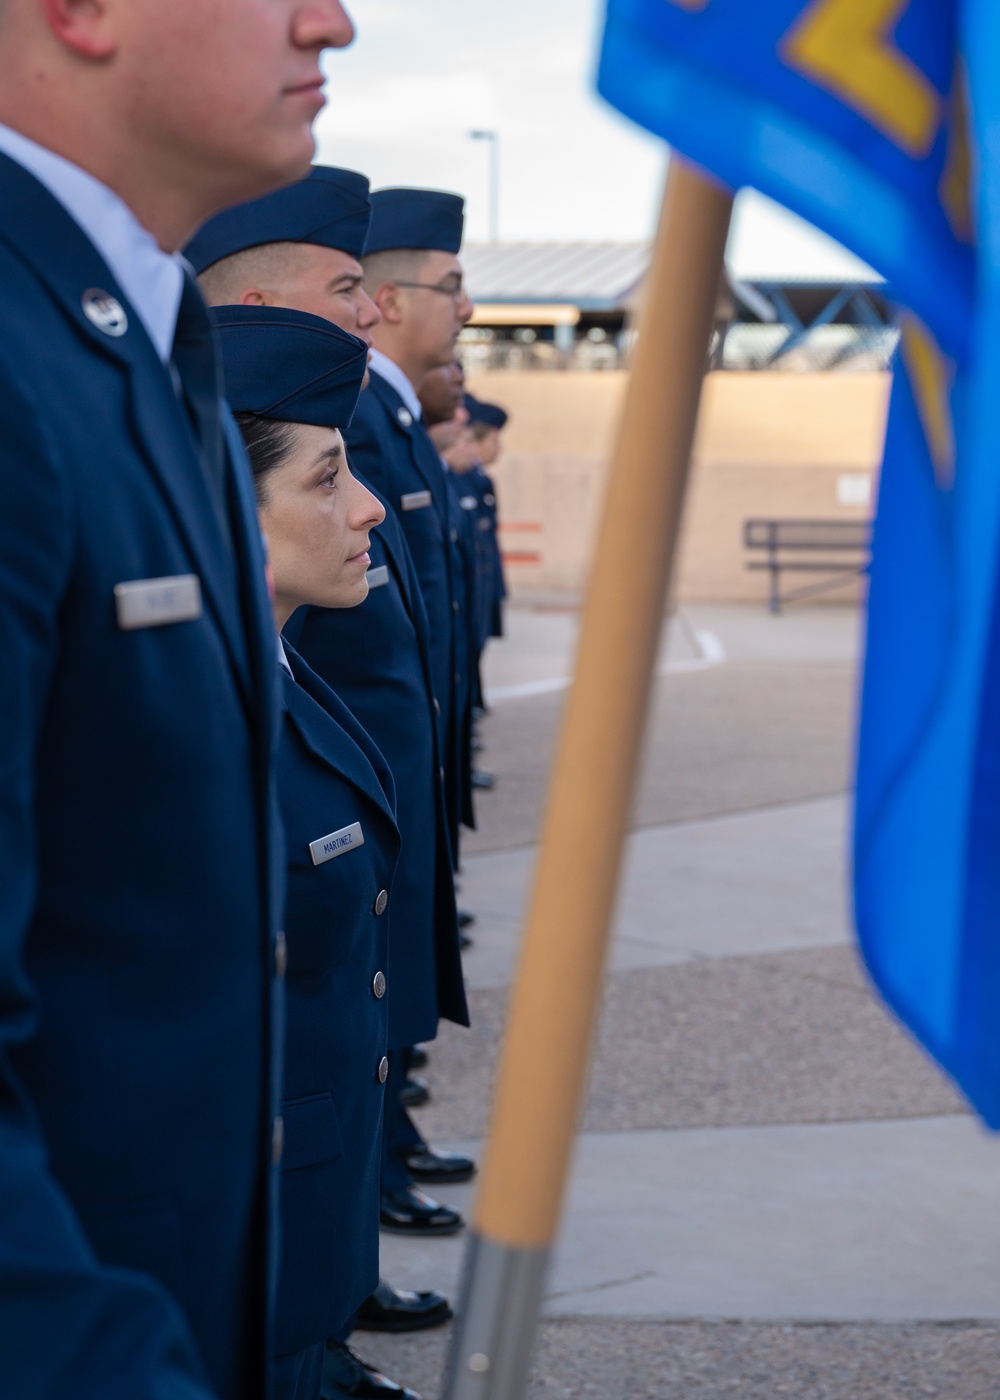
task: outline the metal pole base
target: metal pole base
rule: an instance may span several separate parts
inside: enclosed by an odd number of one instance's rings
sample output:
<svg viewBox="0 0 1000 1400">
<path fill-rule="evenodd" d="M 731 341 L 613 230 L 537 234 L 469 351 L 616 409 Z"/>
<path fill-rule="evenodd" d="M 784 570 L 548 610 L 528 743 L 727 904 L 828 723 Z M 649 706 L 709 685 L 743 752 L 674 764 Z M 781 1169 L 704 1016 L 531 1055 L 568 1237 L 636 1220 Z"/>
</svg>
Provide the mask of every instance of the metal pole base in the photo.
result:
<svg viewBox="0 0 1000 1400">
<path fill-rule="evenodd" d="M 550 1255 L 549 1248 L 525 1249 L 501 1246 L 470 1232 L 466 1255 L 457 1322 L 450 1352 L 443 1400 L 520 1400 L 524 1393 Z"/>
</svg>

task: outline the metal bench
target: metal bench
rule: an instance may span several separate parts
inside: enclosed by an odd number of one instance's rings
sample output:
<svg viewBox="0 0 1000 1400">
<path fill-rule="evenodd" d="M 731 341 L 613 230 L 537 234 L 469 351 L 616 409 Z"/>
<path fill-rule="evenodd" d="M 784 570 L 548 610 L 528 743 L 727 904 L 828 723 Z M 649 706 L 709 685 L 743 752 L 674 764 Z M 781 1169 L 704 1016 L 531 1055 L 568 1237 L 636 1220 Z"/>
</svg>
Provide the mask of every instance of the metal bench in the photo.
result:
<svg viewBox="0 0 1000 1400">
<path fill-rule="evenodd" d="M 780 614 L 782 604 L 820 594 L 867 573 L 869 565 L 871 533 L 871 522 L 867 520 L 770 519 L 749 519 L 744 522 L 743 536 L 745 549 L 766 552 L 767 558 L 750 560 L 746 566 L 752 570 L 767 570 L 770 576 L 769 611 Z M 825 573 L 826 579 L 781 593 L 781 575 L 788 572 Z M 823 558 L 801 557 L 822 554 Z"/>
</svg>

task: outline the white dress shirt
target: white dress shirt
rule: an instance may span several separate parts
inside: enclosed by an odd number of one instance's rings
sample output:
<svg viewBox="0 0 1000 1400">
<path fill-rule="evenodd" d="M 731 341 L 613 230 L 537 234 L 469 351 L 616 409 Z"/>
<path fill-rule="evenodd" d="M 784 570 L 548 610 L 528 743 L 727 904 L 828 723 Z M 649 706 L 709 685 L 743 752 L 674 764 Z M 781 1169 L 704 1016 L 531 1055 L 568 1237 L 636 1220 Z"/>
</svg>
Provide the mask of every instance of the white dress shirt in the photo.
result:
<svg viewBox="0 0 1000 1400">
<path fill-rule="evenodd" d="M 280 634 L 277 638 L 277 649 L 279 666 L 285 670 L 291 678 L 294 678 L 283 644 Z"/>
<path fill-rule="evenodd" d="M 184 280 L 184 263 L 179 254 L 166 254 L 118 195 L 86 171 L 12 129 L 0 123 L 0 150 L 36 177 L 63 206 L 104 259 L 143 324 L 164 364 L 171 356 Z"/>
<path fill-rule="evenodd" d="M 383 353 L 376 349 L 370 351 L 369 369 L 377 373 L 395 389 L 412 415 L 415 421 L 422 419 L 422 407 L 416 392 L 411 382 L 399 366 Z"/>
</svg>

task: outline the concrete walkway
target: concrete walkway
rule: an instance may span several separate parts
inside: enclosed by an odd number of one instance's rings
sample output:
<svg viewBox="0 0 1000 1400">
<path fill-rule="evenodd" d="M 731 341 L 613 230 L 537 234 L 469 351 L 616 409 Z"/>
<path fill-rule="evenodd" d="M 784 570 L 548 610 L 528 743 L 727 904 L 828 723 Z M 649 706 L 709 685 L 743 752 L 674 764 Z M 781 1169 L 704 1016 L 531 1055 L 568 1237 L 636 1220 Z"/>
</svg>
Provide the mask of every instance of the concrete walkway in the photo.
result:
<svg viewBox="0 0 1000 1400">
<path fill-rule="evenodd" d="M 786 800 L 748 805 L 748 785 L 717 789 L 712 816 L 642 825 L 629 841 L 587 1113 L 549 1288 L 532 1396 L 773 1396 L 800 1372 L 793 1394 L 835 1400 L 926 1393 L 967 1400 L 1000 1394 L 1000 1142 L 984 1133 L 940 1075 L 871 997 L 850 945 L 844 857 L 849 810 L 844 792 L 817 795 L 807 742 L 784 776 Z M 491 664 L 495 715 L 485 732 L 498 789 L 482 799 L 484 822 L 495 821 L 497 848 L 466 856 L 461 900 L 479 915 L 466 965 L 475 1022 L 472 1034 L 444 1027 L 427 1071 L 435 1099 L 420 1119 L 426 1134 L 442 1145 L 478 1152 L 535 848 L 511 844 L 503 818 L 505 765 L 518 759 L 495 744 L 501 708 L 548 704 L 545 692 L 515 688 L 558 679 L 573 648 L 574 614 L 513 612 L 507 649 Z M 830 608 L 771 618 L 749 609 L 703 609 L 667 628 L 663 686 L 701 686 L 716 707 L 711 724 L 690 726 L 685 761 L 711 777 L 720 719 L 739 725 L 749 687 L 786 686 L 787 667 L 850 693 L 858 627 L 852 612 Z M 383 1235 L 383 1272 L 398 1285 L 456 1291 L 464 1241 L 411 1241 Z M 400 1378 L 435 1392 L 448 1336 L 440 1332 L 420 1338 L 355 1338 L 360 1350 Z M 830 753 L 850 746 L 850 709 L 826 709 Z M 475 1185 L 438 1193 L 469 1212 Z M 870 1358 L 866 1368 L 852 1365 L 860 1347 Z M 701 670 L 669 668 L 701 657 Z M 789 753 L 799 740 L 785 717 Z"/>
</svg>

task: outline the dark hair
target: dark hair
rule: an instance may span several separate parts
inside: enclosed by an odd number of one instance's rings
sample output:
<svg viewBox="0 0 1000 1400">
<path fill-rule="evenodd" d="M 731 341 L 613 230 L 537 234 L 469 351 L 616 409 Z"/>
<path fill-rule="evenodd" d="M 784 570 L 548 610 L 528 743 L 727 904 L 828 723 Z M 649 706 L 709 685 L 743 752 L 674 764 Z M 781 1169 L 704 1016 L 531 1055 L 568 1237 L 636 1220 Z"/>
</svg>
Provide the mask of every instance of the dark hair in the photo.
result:
<svg viewBox="0 0 1000 1400">
<path fill-rule="evenodd" d="M 282 465 L 292 449 L 295 425 L 284 421 L 266 418 L 248 412 L 236 412 L 234 416 L 246 446 L 251 465 L 258 504 L 264 506 L 268 503 L 267 479 L 273 471 Z"/>
</svg>

